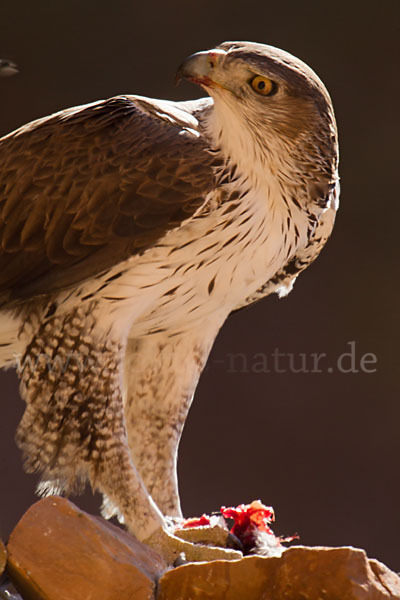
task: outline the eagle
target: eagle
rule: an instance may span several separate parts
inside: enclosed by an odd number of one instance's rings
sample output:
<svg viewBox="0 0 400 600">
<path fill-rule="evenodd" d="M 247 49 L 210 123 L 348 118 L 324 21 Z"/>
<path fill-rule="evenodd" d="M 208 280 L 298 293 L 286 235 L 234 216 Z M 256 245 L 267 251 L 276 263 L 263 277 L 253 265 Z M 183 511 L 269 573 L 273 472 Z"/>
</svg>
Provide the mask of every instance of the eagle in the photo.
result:
<svg viewBox="0 0 400 600">
<path fill-rule="evenodd" d="M 126 94 L 64 110 L 27 124 L 0 139 L 0 366 L 16 366 L 26 407 L 16 435 L 27 472 L 41 472 L 40 494 L 78 492 L 87 481 L 104 495 L 103 514 L 108 518 L 117 514 L 136 538 L 159 550 L 170 562 L 183 551 L 188 558 L 209 556 L 205 548 L 179 539 L 172 526 L 182 518 L 176 471 L 178 445 L 194 392 L 215 338 L 230 313 L 271 294 L 287 295 L 298 275 L 316 258 L 332 232 L 339 194 L 337 129 L 331 100 L 321 80 L 305 63 L 284 51 L 261 43 L 225 42 L 212 49 L 191 54 L 180 66 L 176 76 L 202 86 L 209 97 L 177 102 Z"/>
</svg>

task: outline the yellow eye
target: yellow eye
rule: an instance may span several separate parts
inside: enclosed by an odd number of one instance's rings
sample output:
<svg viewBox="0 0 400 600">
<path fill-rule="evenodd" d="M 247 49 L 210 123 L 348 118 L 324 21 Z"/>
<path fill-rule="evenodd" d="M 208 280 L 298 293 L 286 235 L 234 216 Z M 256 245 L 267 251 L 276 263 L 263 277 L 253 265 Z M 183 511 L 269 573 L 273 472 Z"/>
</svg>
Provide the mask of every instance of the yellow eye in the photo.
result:
<svg viewBox="0 0 400 600">
<path fill-rule="evenodd" d="M 273 81 L 266 77 L 260 76 L 255 76 L 250 82 L 251 86 L 257 93 L 261 95 L 266 96 L 270 95 L 276 91 L 276 85 Z"/>
</svg>

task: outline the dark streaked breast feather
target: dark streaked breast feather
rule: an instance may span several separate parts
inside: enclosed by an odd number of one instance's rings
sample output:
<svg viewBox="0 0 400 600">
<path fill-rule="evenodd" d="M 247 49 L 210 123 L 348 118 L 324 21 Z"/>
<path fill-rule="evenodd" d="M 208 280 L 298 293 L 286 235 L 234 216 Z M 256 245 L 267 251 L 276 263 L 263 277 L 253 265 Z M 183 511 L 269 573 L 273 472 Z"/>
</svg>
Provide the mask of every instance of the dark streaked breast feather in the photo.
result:
<svg viewBox="0 0 400 600">
<path fill-rule="evenodd" d="M 143 99 L 121 96 L 75 109 L 70 109 L 32 123 L 0 139 L 0 304 L 63 289 L 83 281 L 150 247 L 170 229 L 189 217 L 201 206 L 207 193 L 215 187 L 214 167 L 217 163 L 214 155 L 210 154 L 204 139 L 182 129 L 182 113 L 177 123 L 157 115 L 157 104 L 153 101 L 147 106 Z M 164 104 L 159 113 L 166 113 Z M 188 127 L 193 127 L 188 115 Z"/>
</svg>

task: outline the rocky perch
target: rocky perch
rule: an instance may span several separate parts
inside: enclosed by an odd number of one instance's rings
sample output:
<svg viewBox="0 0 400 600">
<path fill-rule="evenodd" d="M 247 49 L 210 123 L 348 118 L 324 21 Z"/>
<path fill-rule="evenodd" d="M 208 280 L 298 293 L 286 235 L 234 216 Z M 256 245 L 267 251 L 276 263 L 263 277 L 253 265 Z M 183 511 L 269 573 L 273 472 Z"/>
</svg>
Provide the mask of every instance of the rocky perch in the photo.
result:
<svg viewBox="0 0 400 600">
<path fill-rule="evenodd" d="M 0 599 L 22 600 L 208 600 L 369 600 L 400 599 L 400 577 L 376 560 L 368 559 L 364 551 L 350 547 L 337 548 L 293 546 L 284 551 L 281 557 L 248 556 L 239 560 L 192 563 L 173 568 L 168 568 L 160 556 L 117 527 L 100 518 L 85 513 L 64 498 L 53 497 L 42 500 L 33 505 L 22 518 L 11 535 L 6 549 L 0 540 L 0 576 L 3 572 Z"/>
</svg>

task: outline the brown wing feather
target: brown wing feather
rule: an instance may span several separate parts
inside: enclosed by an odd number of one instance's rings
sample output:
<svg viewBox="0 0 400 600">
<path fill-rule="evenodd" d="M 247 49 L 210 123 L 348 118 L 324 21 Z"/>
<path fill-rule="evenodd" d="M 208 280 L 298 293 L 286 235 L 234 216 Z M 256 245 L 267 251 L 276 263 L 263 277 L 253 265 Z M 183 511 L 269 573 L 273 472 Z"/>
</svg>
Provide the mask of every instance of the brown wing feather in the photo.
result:
<svg viewBox="0 0 400 600">
<path fill-rule="evenodd" d="M 105 270 L 129 257 L 150 247 L 168 231 L 192 215 L 204 201 L 206 194 L 215 187 L 214 167 L 216 163 L 204 140 L 184 128 L 184 119 L 164 118 L 156 112 L 156 100 L 146 105 L 146 100 L 122 96 L 81 107 L 67 110 L 25 126 L 0 140 L 0 299 L 3 303 L 63 289 Z M 194 127 L 189 114 L 187 127 Z"/>
</svg>

